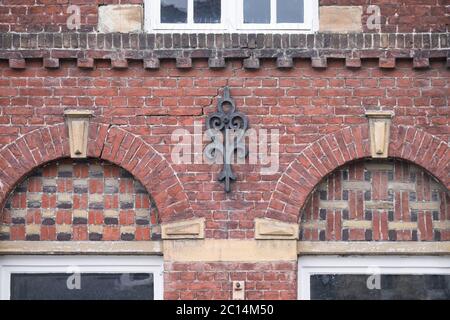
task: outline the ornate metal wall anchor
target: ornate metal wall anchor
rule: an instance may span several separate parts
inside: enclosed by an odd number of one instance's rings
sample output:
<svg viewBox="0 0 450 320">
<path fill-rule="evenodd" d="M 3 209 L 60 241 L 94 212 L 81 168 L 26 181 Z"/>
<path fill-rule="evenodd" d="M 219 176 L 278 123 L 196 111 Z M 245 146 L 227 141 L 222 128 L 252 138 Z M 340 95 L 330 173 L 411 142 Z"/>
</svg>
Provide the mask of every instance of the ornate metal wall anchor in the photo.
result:
<svg viewBox="0 0 450 320">
<path fill-rule="evenodd" d="M 248 151 L 246 147 L 244 138 L 246 130 L 248 129 L 248 119 L 244 114 L 237 112 L 234 100 L 231 97 L 229 87 L 224 87 L 224 96 L 218 100 L 218 111 L 208 117 L 207 124 L 208 134 L 212 141 L 205 149 L 205 154 L 208 159 L 213 161 L 216 160 L 219 152 L 222 156 L 224 166 L 219 176 L 219 181 L 225 181 L 225 191 L 230 193 L 231 189 L 230 183 L 236 179 L 231 166 L 233 162 L 235 150 L 239 159 L 245 159 L 247 155 Z"/>
</svg>

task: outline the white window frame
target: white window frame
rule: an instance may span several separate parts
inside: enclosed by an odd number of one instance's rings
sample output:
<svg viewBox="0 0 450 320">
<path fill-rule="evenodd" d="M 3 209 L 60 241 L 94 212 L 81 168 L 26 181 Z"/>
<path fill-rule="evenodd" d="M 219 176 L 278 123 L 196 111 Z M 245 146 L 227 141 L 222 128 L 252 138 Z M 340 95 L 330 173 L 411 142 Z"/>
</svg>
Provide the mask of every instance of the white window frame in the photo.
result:
<svg viewBox="0 0 450 320">
<path fill-rule="evenodd" d="M 238 30 L 244 30 L 247 32 L 254 32 L 264 30 L 276 32 L 279 31 L 285 31 L 289 30 L 294 31 L 309 31 L 314 29 L 315 24 L 314 22 L 316 18 L 318 19 L 318 4 L 317 0 L 304 0 L 304 23 L 276 23 L 277 15 L 277 0 L 270 0 L 271 12 L 271 22 L 268 24 L 264 23 L 260 24 L 248 24 L 244 23 L 244 0 L 238 0 L 237 12 L 236 13 Z"/>
<path fill-rule="evenodd" d="M 276 0 L 271 0 L 271 23 L 267 24 L 245 24 L 243 18 L 244 0 L 221 0 L 221 23 L 213 24 L 197 24 L 193 23 L 193 4 L 194 0 L 188 0 L 188 23 L 177 23 L 171 24 L 165 23 L 161 23 L 160 15 L 161 9 L 160 0 L 145 0 L 144 2 L 145 20 L 144 18 L 145 31 L 151 33 L 190 33 L 205 32 L 244 33 L 296 33 L 300 32 L 305 33 L 312 33 L 318 30 L 319 14 L 319 7 L 318 0 L 304 0 L 304 23 L 276 23 Z"/>
<path fill-rule="evenodd" d="M 194 0 L 187 0 L 188 11 L 187 14 L 187 23 L 161 23 L 161 0 L 145 0 L 144 4 L 145 16 L 145 30 L 148 32 L 154 31 L 161 32 L 190 32 L 202 30 L 224 30 L 228 28 L 226 21 L 227 21 L 226 17 L 230 15 L 228 2 L 232 2 L 234 0 L 221 0 L 221 23 L 194 23 Z"/>
<path fill-rule="evenodd" d="M 450 256 L 354 256 L 300 256 L 298 260 L 298 299 L 303 300 L 310 300 L 310 281 L 311 275 L 324 274 L 362 274 L 371 275 L 377 273 L 383 274 L 410 275 L 437 274 L 442 275 L 446 275 L 450 274 Z"/>
<path fill-rule="evenodd" d="M 62 273 L 73 274 L 75 271 L 83 273 L 152 273 L 154 281 L 154 300 L 163 300 L 163 258 L 154 256 L 36 256 L 0 256 L 0 300 L 10 300 L 10 286 L 11 274 L 16 273 Z"/>
</svg>

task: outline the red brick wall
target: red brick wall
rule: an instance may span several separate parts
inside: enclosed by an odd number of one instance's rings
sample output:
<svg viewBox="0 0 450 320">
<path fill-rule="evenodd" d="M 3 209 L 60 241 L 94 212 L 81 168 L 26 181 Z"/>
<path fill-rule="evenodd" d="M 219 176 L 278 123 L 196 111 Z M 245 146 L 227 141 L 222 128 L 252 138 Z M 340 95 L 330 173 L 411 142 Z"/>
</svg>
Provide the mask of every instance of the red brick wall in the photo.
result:
<svg viewBox="0 0 450 320">
<path fill-rule="evenodd" d="M 297 299 L 297 286 L 296 279 L 297 262 L 272 262 L 250 263 L 207 263 L 203 262 L 193 263 L 171 262 L 173 263 L 165 263 L 164 268 L 166 272 L 164 277 L 165 285 L 165 299 L 200 299 L 204 300 L 217 299 L 231 299 L 232 281 L 245 281 L 246 299 L 256 300 L 260 299 L 283 300 Z"/>
<path fill-rule="evenodd" d="M 98 6 L 104 4 L 142 4 L 142 0 L 107 1 L 103 0 L 66 0 L 60 1 L 38 0 L 0 0 L 0 32 L 14 31 L 19 32 L 33 32 L 48 31 L 52 32 L 67 31 L 66 21 L 69 16 L 67 9 L 69 5 L 74 4 L 79 5 L 81 10 L 81 31 L 96 31 L 98 16 Z M 362 6 L 365 13 L 369 5 L 379 5 L 381 9 L 383 32 L 446 32 L 449 22 L 446 13 L 448 14 L 448 7 L 446 8 L 446 0 L 411 0 L 393 1 L 371 0 L 320 0 L 320 6 L 341 5 L 345 6 L 350 5 Z M 420 19 L 420 24 L 416 23 Z"/>
<path fill-rule="evenodd" d="M 428 70 L 413 70 L 410 61 L 400 61 L 395 70 L 383 70 L 374 62 L 364 60 L 361 70 L 346 69 L 342 61 L 330 61 L 327 70 L 312 69 L 308 61 L 297 60 L 293 69 L 285 71 L 277 69 L 272 61 L 264 61 L 262 69 L 255 71 L 244 70 L 240 61 L 231 62 L 224 70 L 216 71 L 208 69 L 205 60 L 195 61 L 193 69 L 185 71 L 176 68 L 174 62 L 165 62 L 158 71 L 144 70 L 140 63 L 131 62 L 127 70 L 112 70 L 107 61 L 97 63 L 95 70 L 78 69 L 73 61 L 62 60 L 61 68 L 54 70 L 42 68 L 42 61 L 27 61 L 27 69 L 19 71 L 8 68 L 6 61 L 0 61 L 0 109 L 0 142 L 4 145 L 15 141 L 19 136 L 36 129 L 63 123 L 63 110 L 69 108 L 84 108 L 93 110 L 95 114 L 94 123 L 104 124 L 104 131 L 111 124 L 124 131 L 135 135 L 164 157 L 164 169 L 174 171 L 174 183 L 180 183 L 168 196 L 186 197 L 195 216 L 206 217 L 206 237 L 211 238 L 253 238 L 253 218 L 264 216 L 274 189 L 282 187 L 276 183 L 292 162 L 300 156 L 307 146 L 328 134 L 338 133 L 345 128 L 366 128 L 367 120 L 364 114 L 367 110 L 390 110 L 394 112 L 393 134 L 408 147 L 409 136 L 405 136 L 400 126 L 413 127 L 436 138 L 437 158 L 432 161 L 421 161 L 420 165 L 428 167 L 446 183 L 444 168 L 437 168 L 444 142 L 449 141 L 448 72 L 442 61 L 434 61 Z M 176 129 L 185 128 L 193 132 L 193 121 L 204 121 L 206 115 L 216 110 L 216 100 L 224 85 L 229 85 L 239 111 L 247 114 L 252 128 L 276 129 L 280 130 L 280 167 L 278 175 L 264 176 L 259 173 L 260 166 L 248 165 L 233 166 L 239 182 L 233 184 L 233 193 L 225 194 L 221 183 L 216 182 L 220 166 L 211 166 L 207 164 L 171 165 L 171 133 Z M 115 163 L 122 163 L 129 144 L 125 140 L 118 154 L 115 147 L 104 149 L 108 160 L 120 157 Z M 155 179 L 147 178 L 145 183 L 154 184 L 148 190 L 160 188 L 161 195 L 153 195 L 157 203 L 166 193 L 166 186 L 157 183 Z M 296 222 L 302 202 L 296 202 L 290 213 Z M 414 146 L 420 156 L 433 149 L 420 149 L 420 139 Z M 137 177 L 147 174 L 146 168 L 138 167 Z M 124 162 L 132 171 L 138 162 L 134 159 L 131 163 Z M 166 205 L 157 205 L 160 211 L 175 201 L 168 199 Z M 277 218 L 293 221 L 291 217 L 282 215 Z M 179 212 L 188 212 L 187 207 L 180 207 Z M 423 137 L 413 133 L 413 139 Z M 356 155 L 349 155 L 349 160 L 355 159 Z M 354 143 L 355 135 L 348 143 Z M 40 145 L 33 143 L 37 151 Z M 101 153 L 101 147 L 93 155 Z"/>
<path fill-rule="evenodd" d="M 320 0 L 320 6 L 326 6 L 330 5 L 335 6 L 348 6 L 359 5 L 363 6 L 363 28 L 368 30 L 365 23 L 368 17 L 368 12 L 367 10 L 370 5 L 376 5 L 380 7 L 381 16 L 382 32 L 436 32 L 440 31 L 444 32 L 448 30 L 449 25 L 448 14 L 448 3 L 444 0 L 400 0 L 396 1 L 374 0 Z"/>
<path fill-rule="evenodd" d="M 27 59 L 25 70 L 10 69 L 7 60 L 0 60 L 0 168 L 0 199 L 4 199 L 17 182 L 43 163 L 68 156 L 67 132 L 65 128 L 63 113 L 65 109 L 80 108 L 95 111 L 90 127 L 89 157 L 107 160 L 127 170 L 139 180 L 154 199 L 163 222 L 193 217 L 206 217 L 206 238 L 233 239 L 254 239 L 254 218 L 267 216 L 298 223 L 303 204 L 317 183 L 341 164 L 369 156 L 366 110 L 388 110 L 394 113 L 390 154 L 416 163 L 440 179 L 447 189 L 450 185 L 447 166 L 450 160 L 447 142 L 450 137 L 448 95 L 449 70 L 444 60 L 432 59 L 430 69 L 412 69 L 412 59 L 398 59 L 395 69 L 380 69 L 377 60 L 363 59 L 361 68 L 346 68 L 344 60 L 328 59 L 328 69 L 312 68 L 310 59 L 295 59 L 294 68 L 287 70 L 278 69 L 274 60 L 262 60 L 261 68 L 253 71 L 243 68 L 242 61 L 231 60 L 223 70 L 212 70 L 205 59 L 195 59 L 191 69 L 176 68 L 175 61 L 162 60 L 159 70 L 145 70 L 141 61 L 129 60 L 128 69 L 112 69 L 109 60 L 96 60 L 94 70 L 78 68 L 75 60 L 61 59 L 59 69 L 44 68 L 41 60 Z M 248 115 L 251 127 L 255 129 L 278 129 L 280 133 L 280 167 L 278 173 L 268 176 L 261 175 L 259 165 L 233 165 L 238 182 L 234 183 L 230 194 L 224 193 L 222 184 L 216 181 L 221 166 L 204 164 L 173 165 L 170 155 L 173 145 L 170 134 L 176 129 L 185 128 L 192 132 L 194 121 L 202 121 L 216 109 L 217 98 L 225 85 L 229 85 L 238 110 Z M 231 280 L 246 280 L 247 298 L 271 298 L 290 299 L 296 297 L 296 262 L 250 263 L 224 263 L 166 263 L 165 298 L 230 298 Z M 426 213 L 425 218 L 429 220 L 432 214 Z M 423 236 L 419 227 L 418 236 Z"/>
</svg>

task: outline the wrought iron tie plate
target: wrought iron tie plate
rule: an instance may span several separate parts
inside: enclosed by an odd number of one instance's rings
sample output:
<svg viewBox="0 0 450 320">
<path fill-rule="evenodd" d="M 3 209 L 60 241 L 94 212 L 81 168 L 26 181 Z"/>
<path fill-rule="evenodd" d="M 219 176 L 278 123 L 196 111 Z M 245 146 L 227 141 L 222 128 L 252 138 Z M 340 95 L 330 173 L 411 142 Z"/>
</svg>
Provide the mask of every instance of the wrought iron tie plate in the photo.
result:
<svg viewBox="0 0 450 320">
<path fill-rule="evenodd" d="M 231 181 L 235 181 L 236 177 L 231 166 L 233 162 L 235 150 L 239 158 L 246 158 L 248 151 L 245 145 L 245 134 L 248 127 L 248 118 L 242 113 L 236 111 L 235 101 L 231 98 L 229 87 L 225 87 L 223 96 L 218 101 L 218 112 L 210 115 L 207 119 L 207 127 L 209 135 L 212 141 L 205 149 L 206 157 L 210 160 L 217 160 L 216 156 L 219 151 L 222 155 L 224 167 L 219 175 L 218 181 L 225 181 L 225 192 L 231 192 Z"/>
</svg>

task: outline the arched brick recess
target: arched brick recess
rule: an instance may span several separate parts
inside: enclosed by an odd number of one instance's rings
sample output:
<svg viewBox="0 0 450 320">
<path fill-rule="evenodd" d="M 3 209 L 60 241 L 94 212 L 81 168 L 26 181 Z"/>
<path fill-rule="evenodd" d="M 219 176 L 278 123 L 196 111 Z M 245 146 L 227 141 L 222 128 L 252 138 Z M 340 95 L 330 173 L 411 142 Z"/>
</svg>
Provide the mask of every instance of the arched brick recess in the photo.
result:
<svg viewBox="0 0 450 320">
<path fill-rule="evenodd" d="M 300 211 L 310 194 L 321 180 L 336 169 L 348 162 L 370 157 L 369 125 L 363 125 L 356 127 L 348 127 L 327 135 L 318 140 L 306 148 L 302 152 L 289 166 L 279 179 L 266 212 L 266 217 L 294 223 L 298 222 Z M 407 160 L 425 169 L 441 182 L 445 186 L 450 190 L 450 149 L 447 143 L 424 131 L 413 127 L 392 125 L 391 131 L 389 157 Z"/>
<path fill-rule="evenodd" d="M 157 152 L 140 138 L 118 127 L 95 123 L 90 123 L 88 146 L 88 157 L 100 159 L 109 161 L 127 170 L 142 183 L 154 200 L 158 208 L 161 222 L 188 218 L 192 216 L 192 211 L 187 197 L 180 182 L 169 163 Z M 0 203 L 3 207 L 8 195 L 19 182 L 32 170 L 48 162 L 70 156 L 67 129 L 65 124 L 58 124 L 53 126 L 35 130 L 24 135 L 0 150 Z"/>
<path fill-rule="evenodd" d="M 395 159 L 368 159 L 349 163 L 335 170 L 321 181 L 316 187 L 301 210 L 300 225 L 300 239 L 304 241 L 450 241 L 450 229 L 447 224 L 450 219 L 450 192 L 427 172 L 420 167 L 407 161 Z"/>
<path fill-rule="evenodd" d="M 92 158 L 86 159 L 75 159 L 65 158 L 50 162 L 32 171 L 10 194 L 0 215 L 0 241 L 7 241 L 119 241 L 140 241 L 157 240 L 161 238 L 158 222 L 158 210 L 152 198 L 143 185 L 126 170 L 107 161 Z"/>
</svg>

